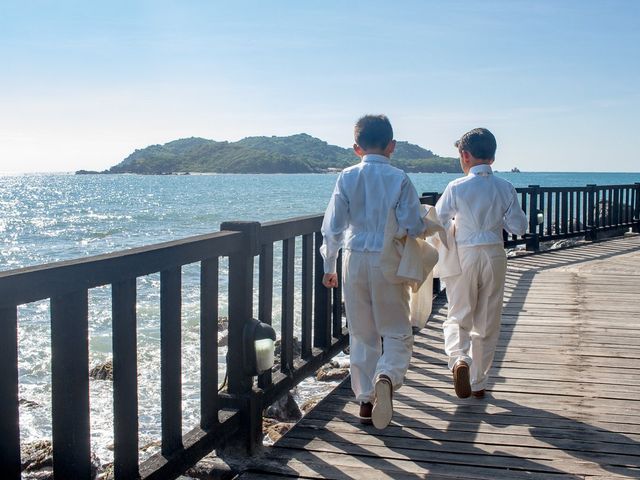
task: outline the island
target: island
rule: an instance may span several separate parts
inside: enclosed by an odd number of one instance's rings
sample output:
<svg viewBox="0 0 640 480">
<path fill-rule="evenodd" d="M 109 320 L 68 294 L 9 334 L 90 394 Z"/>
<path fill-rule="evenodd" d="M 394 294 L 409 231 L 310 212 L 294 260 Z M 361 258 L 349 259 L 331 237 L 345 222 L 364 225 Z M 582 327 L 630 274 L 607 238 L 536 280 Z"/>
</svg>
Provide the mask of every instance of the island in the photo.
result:
<svg viewBox="0 0 640 480">
<path fill-rule="evenodd" d="M 339 171 L 346 167 L 357 163 L 358 159 L 352 149 L 333 145 L 305 133 L 288 136 L 269 136 L 248 137 L 236 142 L 218 141 L 195 137 L 180 139 L 160 145 L 152 145 L 145 148 L 136 150 L 121 162 L 107 170 L 100 172 L 80 170 L 75 174 L 105 173 L 109 174 L 122 173 L 147 174 L 157 175 L 193 173 L 327 173 Z M 398 141 L 396 148 L 391 160 L 391 164 L 408 172 L 462 173 L 458 161 L 454 158 L 437 156 L 431 151 L 405 141 Z"/>
</svg>

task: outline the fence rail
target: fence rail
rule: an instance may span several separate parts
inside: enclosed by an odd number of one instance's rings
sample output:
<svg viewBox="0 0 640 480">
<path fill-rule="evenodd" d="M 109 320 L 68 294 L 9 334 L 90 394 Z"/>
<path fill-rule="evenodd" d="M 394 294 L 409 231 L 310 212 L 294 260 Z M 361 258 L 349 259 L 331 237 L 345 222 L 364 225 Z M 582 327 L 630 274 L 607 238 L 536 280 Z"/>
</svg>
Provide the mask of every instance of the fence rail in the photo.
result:
<svg viewBox="0 0 640 480">
<path fill-rule="evenodd" d="M 595 241 L 603 234 L 610 232 L 621 232 L 626 229 L 638 230 L 640 223 L 640 182 L 635 184 L 599 186 L 595 185 L 587 185 L 583 187 L 542 187 L 537 185 L 521 188 L 516 188 L 521 206 L 530 219 L 527 233 L 522 236 L 509 236 L 505 233 L 505 247 L 510 248 L 520 245 L 526 245 L 527 250 L 535 251 L 539 250 L 541 242 L 545 242 L 578 237 L 584 237 L 588 240 Z M 436 204 L 440 194 L 436 192 L 426 192 L 421 195 L 423 203 Z"/>
<path fill-rule="evenodd" d="M 340 292 L 331 295 L 321 284 L 323 263 L 319 254 L 321 215 L 276 222 L 226 222 L 218 233 L 83 259 L 0 272 L 0 410 L 4 416 L 0 426 L 0 470 L 5 478 L 20 479 L 20 447 L 18 373 L 18 306 L 40 300 L 50 300 L 53 471 L 55 479 L 91 479 L 91 458 L 89 410 L 89 289 L 111 285 L 114 433 L 114 475 L 116 479 L 143 479 L 174 478 L 207 453 L 231 441 L 240 442 L 250 451 L 262 441 L 262 410 L 346 347 L 348 339 L 340 310 L 332 307 L 332 301 L 340 303 Z M 160 273 L 161 452 L 140 464 L 138 438 L 138 382 L 136 326 L 137 277 Z M 182 436 L 181 306 L 182 266 L 200 262 L 200 425 Z M 282 280 L 280 330 L 281 352 L 278 369 L 261 374 L 256 381 L 243 369 L 243 328 L 253 316 L 254 259 L 259 256 L 258 315 L 263 322 L 272 323 L 273 279 L 277 274 Z M 218 343 L 220 258 L 228 257 L 228 317 L 227 390 L 218 391 Z M 300 284 L 302 293 L 301 355 L 294 354 L 294 289 Z M 274 244 L 282 243 L 282 266 L 274 265 Z M 301 278 L 296 277 L 295 261 L 301 260 Z M 300 238 L 303 253 L 298 256 L 295 245 Z"/>
<path fill-rule="evenodd" d="M 0 470 L 6 479 L 19 479 L 21 462 L 19 414 L 18 335 L 18 306 L 41 300 L 50 301 L 53 469 L 55 479 L 91 479 L 91 460 L 89 406 L 89 310 L 88 293 L 92 288 L 111 285 L 114 433 L 114 478 L 166 479 L 174 478 L 207 453 L 231 441 L 240 442 L 250 452 L 261 443 L 262 410 L 344 348 L 348 341 L 340 289 L 327 290 L 322 286 L 321 215 L 272 222 L 225 222 L 217 233 L 83 259 L 0 272 L 0 413 Z M 529 215 L 529 230 L 524 236 L 504 238 L 507 247 L 523 244 L 530 250 L 537 250 L 544 241 L 583 236 L 594 241 L 604 232 L 640 228 L 640 184 L 568 188 L 531 186 L 517 189 L 523 210 Z M 137 277 L 160 273 L 161 452 L 140 464 L 138 438 L 139 397 L 136 328 Z M 182 377 L 181 351 L 182 267 L 197 262 L 200 266 L 200 417 L 198 426 L 183 436 L 181 419 Z M 276 368 L 255 377 L 248 374 L 243 363 L 243 329 L 254 315 L 254 297 L 257 291 L 257 318 L 266 323 L 272 324 L 274 295 L 280 295 L 281 310 L 278 337 L 282 345 Z M 228 310 L 227 389 L 218 392 L 218 344 L 220 259 L 228 258 Z M 435 205 L 438 193 L 427 192 L 420 201 Z M 274 264 L 274 245 L 281 245 L 281 265 Z M 300 335 L 300 354 L 294 352 L 294 333 L 297 327 Z M 282 292 L 274 292 L 274 275 L 281 280 Z M 295 302 L 295 291 L 299 288 L 301 301 Z M 258 266 L 256 286 L 254 271 L 256 257 Z"/>
</svg>

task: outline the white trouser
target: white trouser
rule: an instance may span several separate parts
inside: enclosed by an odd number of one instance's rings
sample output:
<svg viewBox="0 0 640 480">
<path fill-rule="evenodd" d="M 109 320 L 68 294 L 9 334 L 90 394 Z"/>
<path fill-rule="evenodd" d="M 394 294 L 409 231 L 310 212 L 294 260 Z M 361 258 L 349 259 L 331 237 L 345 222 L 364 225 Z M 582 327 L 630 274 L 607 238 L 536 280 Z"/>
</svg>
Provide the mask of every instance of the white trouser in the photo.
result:
<svg viewBox="0 0 640 480">
<path fill-rule="evenodd" d="M 445 351 L 449 357 L 450 370 L 459 359 L 470 365 L 471 390 L 476 391 L 486 388 L 488 372 L 492 363 L 500 331 L 504 287 L 507 261 L 503 245 L 464 246 L 458 246 L 458 253 L 462 274 L 444 278 L 448 303 L 448 316 L 443 325 L 445 344 Z"/>
<path fill-rule="evenodd" d="M 375 379 L 381 374 L 385 374 L 391 379 L 394 389 L 399 388 L 402 384 L 411 359 L 413 343 L 409 310 L 409 287 L 405 284 L 391 284 L 385 280 L 379 266 L 380 253 L 345 250 L 343 254 L 343 291 L 350 338 L 350 362 L 351 384 L 357 401 L 368 402 L 373 400 Z"/>
</svg>

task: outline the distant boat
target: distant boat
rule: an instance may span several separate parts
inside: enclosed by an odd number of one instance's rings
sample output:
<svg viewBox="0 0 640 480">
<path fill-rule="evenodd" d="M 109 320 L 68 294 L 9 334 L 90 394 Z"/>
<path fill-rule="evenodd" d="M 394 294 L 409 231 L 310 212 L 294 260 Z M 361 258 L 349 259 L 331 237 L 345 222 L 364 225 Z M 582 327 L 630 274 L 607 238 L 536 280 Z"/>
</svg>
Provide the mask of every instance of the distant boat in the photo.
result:
<svg viewBox="0 0 640 480">
<path fill-rule="evenodd" d="M 517 167 L 513 167 L 511 170 L 512 173 L 520 173 L 520 171 Z"/>
</svg>

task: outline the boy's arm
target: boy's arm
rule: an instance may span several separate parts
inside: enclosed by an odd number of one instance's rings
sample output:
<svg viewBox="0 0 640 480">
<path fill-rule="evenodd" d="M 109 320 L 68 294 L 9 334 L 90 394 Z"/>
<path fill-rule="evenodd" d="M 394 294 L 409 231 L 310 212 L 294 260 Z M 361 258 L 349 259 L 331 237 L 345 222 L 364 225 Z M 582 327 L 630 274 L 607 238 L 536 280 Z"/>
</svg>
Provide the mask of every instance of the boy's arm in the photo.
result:
<svg viewBox="0 0 640 480">
<path fill-rule="evenodd" d="M 448 184 L 435 206 L 438 217 L 446 232 L 450 228 L 452 220 L 455 216 L 456 210 L 451 186 Z"/>
<path fill-rule="evenodd" d="M 396 209 L 396 215 L 399 229 L 406 230 L 407 234 L 412 237 L 416 237 L 421 235 L 425 231 L 426 227 L 425 223 L 422 217 L 419 198 L 416 190 L 410 179 L 405 174 L 405 178 L 402 184 L 399 200 Z"/>
<path fill-rule="evenodd" d="M 525 234 L 528 224 L 528 220 L 519 203 L 516 190 L 512 186 L 511 191 L 511 198 L 509 206 L 504 216 L 504 228 L 509 234 L 521 236 Z"/>
<path fill-rule="evenodd" d="M 348 202 L 341 189 L 341 183 L 342 175 L 340 175 L 336 183 L 332 196 L 326 209 L 321 230 L 323 237 L 323 245 L 319 248 L 324 261 L 324 270 L 325 274 L 335 274 L 338 253 L 342 245 L 344 237 L 344 233 L 348 226 L 349 222 L 349 207 Z"/>
</svg>

